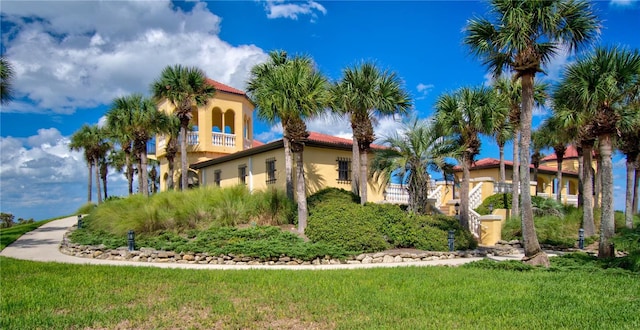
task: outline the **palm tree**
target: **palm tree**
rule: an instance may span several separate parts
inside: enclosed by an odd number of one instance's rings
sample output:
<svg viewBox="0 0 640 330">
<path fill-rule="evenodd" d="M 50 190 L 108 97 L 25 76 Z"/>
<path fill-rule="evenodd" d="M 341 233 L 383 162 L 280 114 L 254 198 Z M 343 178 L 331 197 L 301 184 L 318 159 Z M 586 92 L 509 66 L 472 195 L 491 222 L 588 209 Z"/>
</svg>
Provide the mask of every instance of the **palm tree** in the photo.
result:
<svg viewBox="0 0 640 330">
<path fill-rule="evenodd" d="M 296 197 L 298 208 L 298 230 L 302 235 L 306 227 L 308 214 L 306 199 L 306 184 L 304 173 L 303 151 L 308 135 L 304 119 L 317 115 L 326 106 L 328 98 L 328 83 L 325 77 L 315 69 L 311 58 L 304 56 L 297 56 L 292 59 L 287 59 L 285 63 L 272 66 L 269 70 L 262 72 L 260 76 L 252 76 L 251 89 L 251 97 L 259 108 L 258 116 L 273 124 L 279 119 L 283 128 L 283 140 L 290 143 L 291 151 L 296 157 Z"/>
<path fill-rule="evenodd" d="M 269 61 L 255 66 L 251 70 L 251 76 L 247 84 L 247 92 L 251 99 L 257 106 L 258 109 L 257 116 L 273 124 L 279 120 L 278 112 L 282 110 L 275 108 L 270 99 L 259 99 L 255 96 L 261 93 L 269 93 L 269 91 L 261 92 L 261 89 L 268 84 L 268 80 L 276 69 L 288 62 L 287 53 L 281 50 L 269 52 Z M 283 140 L 285 155 L 285 189 L 287 198 L 294 201 L 293 173 L 293 161 L 290 140 L 283 136 Z M 258 103 L 264 101 L 264 104 Z M 283 125 L 283 131 L 286 129 Z"/>
<path fill-rule="evenodd" d="M 529 152 L 531 132 L 531 122 L 533 103 L 534 80 L 536 73 L 542 72 L 541 66 L 548 62 L 561 47 L 566 46 L 569 51 L 574 51 L 581 45 L 594 39 L 599 34 L 599 23 L 589 3 L 583 0 L 520 1 L 504 0 L 490 0 L 491 20 L 480 18 L 470 20 L 466 28 L 467 34 L 464 41 L 492 72 L 496 77 L 501 75 L 504 68 L 514 70 L 516 79 L 520 79 L 522 86 L 522 109 L 520 117 L 520 162 L 519 166 L 521 187 L 528 187 L 530 179 L 529 164 Z M 530 194 L 522 194 L 522 229 L 526 263 L 549 265 L 548 258 L 539 245 L 533 222 L 533 213 Z"/>
<path fill-rule="evenodd" d="M 115 127 L 119 127 L 123 136 L 128 136 L 132 139 L 133 151 L 136 154 L 139 161 L 138 166 L 138 177 L 139 191 L 147 197 L 149 193 L 147 176 L 147 144 L 155 134 L 166 131 L 169 120 L 167 115 L 163 112 L 157 110 L 152 100 L 144 97 L 140 94 L 133 94 L 128 96 L 120 97 L 114 100 L 114 106 L 107 115 L 108 123 Z"/>
<path fill-rule="evenodd" d="M 637 165 L 636 162 L 640 154 L 640 111 L 635 111 L 635 129 L 623 133 L 620 137 L 618 145 L 620 150 L 626 155 L 626 187 L 625 210 L 625 226 L 631 230 L 633 227 L 633 216 L 635 212 L 634 205 L 634 200 Z"/>
<path fill-rule="evenodd" d="M 131 109 L 126 102 L 124 97 L 121 97 L 114 100 L 110 110 L 106 113 L 107 122 L 106 127 L 112 139 L 119 145 L 124 157 L 125 176 L 126 176 L 128 183 L 128 194 L 133 195 L 133 176 L 134 172 L 132 162 L 133 137 L 130 129 L 134 124 Z"/>
<path fill-rule="evenodd" d="M 520 124 L 522 87 L 520 81 L 511 77 L 500 76 L 495 81 L 493 85 L 500 98 L 509 106 L 509 117 L 508 122 L 513 131 L 512 135 L 513 145 L 512 188 L 512 216 L 520 216 L 520 185 L 519 164 Z M 544 104 L 547 96 L 546 91 L 548 87 L 547 83 L 534 82 L 534 90 L 533 94 L 534 102 L 537 106 Z"/>
<path fill-rule="evenodd" d="M 13 68 L 11 64 L 4 56 L 0 56 L 0 104 L 4 105 L 10 102 L 13 98 L 13 86 L 14 72 Z"/>
<path fill-rule="evenodd" d="M 592 157 L 596 136 L 593 130 L 592 120 L 589 113 L 585 109 L 589 106 L 584 104 L 580 104 L 580 100 L 576 96 L 576 86 L 571 86 L 564 78 L 554 92 L 553 99 L 554 107 L 553 105 L 554 116 L 558 121 L 562 130 L 575 137 L 574 143 L 576 144 L 579 157 L 579 175 L 580 181 L 579 204 L 583 210 L 583 219 L 582 224 L 586 237 L 594 236 L 596 232 L 594 217 L 594 187 L 593 183 L 594 179 L 592 164 Z"/>
<path fill-rule="evenodd" d="M 411 101 L 407 92 L 402 89 L 400 80 L 394 72 L 381 71 L 372 63 L 364 63 L 359 66 L 344 69 L 342 79 L 331 88 L 332 99 L 331 106 L 334 111 L 350 115 L 354 143 L 352 160 L 353 186 L 358 190 L 363 206 L 367 201 L 368 158 L 367 154 L 375 138 L 372 120 L 377 117 L 399 114 L 403 115 L 407 113 L 411 107 Z"/>
<path fill-rule="evenodd" d="M 497 100 L 493 91 L 483 87 L 477 88 L 463 88 L 451 94 L 445 94 L 439 97 L 436 102 L 435 125 L 437 133 L 446 140 L 450 140 L 450 144 L 458 146 L 463 173 L 460 190 L 460 223 L 463 228 L 469 228 L 469 170 L 475 157 L 480 151 L 481 142 L 478 134 L 490 135 L 494 131 L 495 121 L 494 113 L 505 113 L 499 108 L 504 107 L 504 103 Z"/>
<path fill-rule="evenodd" d="M 599 251 L 598 257 L 605 258 L 614 256 L 614 248 L 611 239 L 615 232 L 613 202 L 613 178 L 612 163 L 613 139 L 620 133 L 631 132 L 635 127 L 636 111 L 629 111 L 628 102 L 640 78 L 640 55 L 637 50 L 632 52 L 621 48 L 597 48 L 593 54 L 579 60 L 574 64 L 568 67 L 566 74 L 566 83 L 573 88 L 578 103 L 587 106 L 585 110 L 591 113 L 590 117 L 593 121 L 594 133 L 598 138 L 599 152 L 602 163 L 602 190 L 601 227 Z"/>
<path fill-rule="evenodd" d="M 187 189 L 188 183 L 187 140 L 187 132 L 192 115 L 193 107 L 205 105 L 209 99 L 213 97 L 216 91 L 213 85 L 207 83 L 205 72 L 196 67 L 187 67 L 180 65 L 166 66 L 157 80 L 153 82 L 151 87 L 154 98 L 157 102 L 163 99 L 168 100 L 174 107 L 174 114 L 180 121 L 180 138 L 181 170 L 181 189 Z"/>
<path fill-rule="evenodd" d="M 561 194 L 563 185 L 562 181 L 563 179 L 562 175 L 563 173 L 562 169 L 564 157 L 567 148 L 567 144 L 571 142 L 572 136 L 567 134 L 568 131 L 562 125 L 561 120 L 553 116 L 548 118 L 544 121 L 539 129 L 539 131 L 536 144 L 541 144 L 541 147 L 545 148 L 549 147 L 553 149 L 556 156 L 557 170 L 556 179 L 557 177 L 556 192 L 556 197 L 557 201 L 561 202 Z"/>
<path fill-rule="evenodd" d="M 402 178 L 403 184 L 406 180 L 409 197 L 409 211 L 419 214 L 425 214 L 428 210 L 428 198 L 430 179 L 429 170 L 438 171 L 446 167 L 445 157 L 453 155 L 454 149 L 441 143 L 442 139 L 436 134 L 433 123 L 415 118 L 405 124 L 403 129 L 385 138 L 382 143 L 390 148 L 379 149 L 374 151 L 374 157 L 371 164 L 371 169 L 374 180 L 381 183 L 381 186 L 386 186 L 394 175 Z"/>
<path fill-rule="evenodd" d="M 167 141 L 165 149 L 165 156 L 167 160 L 168 166 L 168 172 L 166 185 L 168 189 L 174 189 L 174 169 L 175 157 L 177 153 L 179 148 L 178 143 L 178 137 L 180 130 L 180 122 L 177 117 L 172 116 L 167 119 L 169 120 L 166 131 L 167 135 Z"/>
<path fill-rule="evenodd" d="M 88 202 L 91 202 L 92 176 L 91 169 L 95 169 L 97 201 L 99 205 L 102 201 L 102 194 L 100 186 L 100 175 L 99 171 L 100 163 L 100 158 L 106 153 L 105 149 L 107 149 L 106 135 L 105 131 L 96 125 L 90 126 L 85 124 L 77 131 L 72 136 L 68 147 L 72 150 L 84 150 L 85 159 L 89 169 L 88 194 Z"/>
</svg>

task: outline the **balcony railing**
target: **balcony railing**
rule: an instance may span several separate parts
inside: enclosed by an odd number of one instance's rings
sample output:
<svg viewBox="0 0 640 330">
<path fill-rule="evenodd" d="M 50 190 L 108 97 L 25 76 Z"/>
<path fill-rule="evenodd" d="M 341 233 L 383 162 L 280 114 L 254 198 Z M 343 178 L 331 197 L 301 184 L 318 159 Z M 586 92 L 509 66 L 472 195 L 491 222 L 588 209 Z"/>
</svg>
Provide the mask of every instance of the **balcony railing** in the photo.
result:
<svg viewBox="0 0 640 330">
<path fill-rule="evenodd" d="M 212 145 L 216 146 L 231 147 L 235 147 L 236 144 L 235 141 L 236 138 L 234 134 L 221 133 L 217 132 L 212 132 Z"/>
</svg>

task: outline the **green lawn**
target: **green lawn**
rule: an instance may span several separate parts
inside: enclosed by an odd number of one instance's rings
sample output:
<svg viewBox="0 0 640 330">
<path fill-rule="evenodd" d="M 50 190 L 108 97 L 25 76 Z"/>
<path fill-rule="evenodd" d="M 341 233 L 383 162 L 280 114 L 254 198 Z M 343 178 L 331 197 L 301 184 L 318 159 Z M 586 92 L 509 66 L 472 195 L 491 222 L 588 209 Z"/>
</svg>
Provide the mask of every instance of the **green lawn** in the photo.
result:
<svg viewBox="0 0 640 330">
<path fill-rule="evenodd" d="M 438 267 L 317 271 L 270 270 L 232 271 L 160 269 L 141 267 L 88 266 L 33 262 L 0 258 L 1 311 L 0 329 L 106 329 L 119 328 L 152 329 L 164 328 L 223 329 L 423 329 L 479 328 L 488 329 L 640 329 L 640 276 L 620 270 L 568 270 L 522 272 L 492 269 Z"/>
</svg>

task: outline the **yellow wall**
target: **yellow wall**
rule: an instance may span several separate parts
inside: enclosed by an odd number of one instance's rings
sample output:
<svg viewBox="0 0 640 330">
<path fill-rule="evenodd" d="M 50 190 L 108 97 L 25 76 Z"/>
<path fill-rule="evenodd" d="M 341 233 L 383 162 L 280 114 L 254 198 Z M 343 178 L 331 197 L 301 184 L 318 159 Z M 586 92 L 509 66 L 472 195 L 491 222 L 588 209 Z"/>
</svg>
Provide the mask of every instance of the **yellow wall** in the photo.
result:
<svg viewBox="0 0 640 330">
<path fill-rule="evenodd" d="M 264 190 L 271 187 L 285 190 L 285 170 L 284 149 L 278 149 L 240 158 L 223 163 L 210 166 L 200 169 L 201 182 L 205 185 L 214 185 L 214 174 L 216 170 L 221 170 L 221 187 L 228 187 L 238 184 L 238 165 L 247 164 L 247 186 L 252 190 Z M 329 187 L 341 188 L 347 190 L 351 190 L 351 183 L 338 183 L 338 168 L 337 157 L 351 158 L 351 151 L 347 150 L 322 147 L 313 147 L 307 146 L 304 150 L 304 163 L 307 194 L 310 195 L 321 189 Z M 368 187 L 368 201 L 377 202 L 383 200 L 382 189 L 370 180 Z M 267 184 L 266 162 L 268 158 L 276 158 L 276 183 Z M 295 158 L 294 160 L 294 181 L 295 179 Z"/>
</svg>

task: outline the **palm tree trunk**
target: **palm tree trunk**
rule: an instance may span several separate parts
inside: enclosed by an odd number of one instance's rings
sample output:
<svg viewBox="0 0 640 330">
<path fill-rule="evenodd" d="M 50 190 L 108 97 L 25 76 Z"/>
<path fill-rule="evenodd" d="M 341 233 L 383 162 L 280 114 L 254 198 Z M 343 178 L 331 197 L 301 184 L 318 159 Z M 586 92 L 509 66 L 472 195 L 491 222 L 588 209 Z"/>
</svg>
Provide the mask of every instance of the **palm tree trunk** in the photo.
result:
<svg viewBox="0 0 640 330">
<path fill-rule="evenodd" d="M 183 121 L 181 124 L 180 135 L 181 139 L 180 143 L 181 159 L 181 190 L 185 191 L 188 187 L 188 176 L 187 153 L 187 135 L 188 121 Z"/>
<path fill-rule="evenodd" d="M 470 175 L 469 170 L 471 166 L 471 158 L 467 152 L 463 152 L 462 161 L 463 176 L 462 177 L 460 191 L 460 203 L 459 222 L 461 227 L 466 230 L 470 230 L 469 223 L 469 180 Z"/>
<path fill-rule="evenodd" d="M 102 194 L 100 184 L 99 166 L 98 163 L 99 163 L 97 157 L 94 157 L 94 166 L 96 183 L 97 203 L 100 204 L 102 203 Z"/>
<path fill-rule="evenodd" d="M 126 174 L 128 182 L 128 194 L 131 195 L 133 194 L 133 167 L 131 163 L 131 158 L 130 151 L 125 151 L 125 152 Z"/>
<path fill-rule="evenodd" d="M 562 180 L 562 165 L 563 159 L 558 154 L 557 157 L 557 177 L 558 181 L 557 186 L 557 191 L 556 198 L 558 202 L 562 202 L 562 198 L 561 197 L 563 185 Z"/>
<path fill-rule="evenodd" d="M 601 174 L 602 195 L 601 208 L 601 228 L 598 258 L 607 258 L 614 257 L 614 247 L 611 239 L 615 232 L 615 228 L 613 202 L 613 181 L 612 158 L 612 143 L 610 134 L 599 135 L 600 159 L 602 163 Z"/>
<path fill-rule="evenodd" d="M 87 161 L 88 169 L 88 189 L 87 193 L 88 193 L 87 203 L 91 203 L 92 201 L 92 163 L 89 161 Z"/>
<path fill-rule="evenodd" d="M 625 213 L 625 226 L 630 229 L 634 228 L 633 227 L 633 217 L 634 213 L 633 204 L 633 198 L 635 175 L 635 161 L 636 155 L 631 155 L 627 154 L 626 168 L 627 179 L 626 186 Z"/>
<path fill-rule="evenodd" d="M 352 192 L 358 196 L 360 196 L 360 179 L 359 181 L 360 175 L 359 176 L 360 168 L 360 156 L 358 142 L 354 134 L 353 138 L 352 151 Z"/>
<path fill-rule="evenodd" d="M 499 167 L 500 174 L 499 172 L 500 178 L 500 182 L 503 183 L 505 182 L 506 178 L 506 176 L 505 171 L 506 171 L 505 167 L 504 156 L 504 145 L 500 145 L 499 148 L 499 163 L 500 169 Z"/>
<path fill-rule="evenodd" d="M 512 208 L 510 216 L 513 217 L 520 217 L 520 209 L 519 205 L 520 197 L 519 191 L 520 177 L 519 173 L 520 169 L 519 154 L 520 138 L 520 134 L 519 130 L 515 132 L 513 146 L 513 156 L 512 179 Z"/>
<path fill-rule="evenodd" d="M 602 157 L 601 155 L 597 155 L 596 167 L 595 172 L 595 180 L 594 205 L 594 209 L 599 209 L 601 204 L 602 181 Z"/>
<path fill-rule="evenodd" d="M 596 233 L 593 209 L 593 171 L 591 166 L 592 160 L 591 161 L 592 153 L 593 143 L 588 143 L 582 142 L 583 150 L 583 166 L 582 170 L 583 184 L 583 225 L 584 233 L 586 237 L 594 236 Z"/>
<path fill-rule="evenodd" d="M 529 151 L 531 139 L 532 114 L 533 102 L 533 91 L 534 73 L 527 72 L 521 76 L 522 92 L 521 130 L 520 163 L 520 184 L 522 191 L 521 197 L 522 203 L 522 232 L 524 244 L 525 262 L 536 265 L 542 265 L 549 268 L 549 261 L 547 256 L 541 249 L 534 226 L 532 205 L 530 191 Z"/>
<path fill-rule="evenodd" d="M 108 173 L 108 166 L 106 163 L 102 163 L 100 167 L 100 173 L 102 181 L 103 187 L 104 196 L 105 200 L 108 198 L 107 179 Z"/>
<path fill-rule="evenodd" d="M 147 152 L 146 143 L 142 143 L 140 155 L 139 154 L 140 162 L 140 171 L 139 169 L 140 177 L 140 188 L 143 196 L 149 196 L 148 182 L 147 159 Z"/>
<path fill-rule="evenodd" d="M 361 205 L 364 205 L 367 201 L 367 190 L 368 166 L 367 168 L 368 160 L 368 154 L 367 150 L 360 150 L 360 193 Z"/>
<path fill-rule="evenodd" d="M 580 146 L 575 149 L 577 149 L 578 157 L 578 208 L 583 207 L 584 205 L 584 175 L 583 171 L 584 165 L 584 157 L 583 150 L 582 146 Z"/>
<path fill-rule="evenodd" d="M 288 199 L 292 201 L 294 200 L 293 174 L 293 160 L 291 148 L 291 143 L 288 138 L 283 136 L 283 140 L 285 156 L 285 172 L 286 194 Z"/>
<path fill-rule="evenodd" d="M 303 235 L 307 225 L 308 212 L 307 207 L 306 188 L 306 184 L 304 174 L 303 149 L 296 153 L 296 192 L 298 211 L 298 232 Z"/>
<path fill-rule="evenodd" d="M 633 206 L 634 211 L 638 214 L 640 214 L 640 210 L 638 209 L 639 203 L 638 203 L 640 195 L 640 156 L 639 154 L 637 162 L 636 160 L 635 175 L 634 191 Z"/>
<path fill-rule="evenodd" d="M 166 182 L 166 186 L 168 190 L 173 190 L 175 189 L 174 184 L 174 160 L 172 157 L 171 159 L 167 158 L 168 162 L 168 173 Z"/>
</svg>

